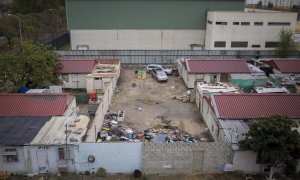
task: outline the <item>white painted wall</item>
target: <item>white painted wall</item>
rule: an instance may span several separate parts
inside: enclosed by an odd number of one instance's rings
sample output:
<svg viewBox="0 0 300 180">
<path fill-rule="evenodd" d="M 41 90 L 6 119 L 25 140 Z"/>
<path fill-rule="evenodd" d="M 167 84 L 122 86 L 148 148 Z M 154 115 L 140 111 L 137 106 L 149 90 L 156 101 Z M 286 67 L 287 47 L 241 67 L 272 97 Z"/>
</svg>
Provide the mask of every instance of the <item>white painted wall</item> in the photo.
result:
<svg viewBox="0 0 300 180">
<path fill-rule="evenodd" d="M 26 166 L 24 153 L 23 148 L 22 146 L 2 146 L 4 147 L 0 147 L 0 170 L 6 170 L 10 172 L 18 173 L 22 173 L 26 172 Z M 4 153 L 5 149 L 16 149 L 17 151 L 18 161 L 14 162 L 6 162 L 6 156 L 3 156 L 2 153 L 3 151 Z"/>
<path fill-rule="evenodd" d="M 200 109 L 200 111 L 202 115 L 203 119 L 205 122 L 211 134 L 216 141 L 219 137 L 218 136 L 218 126 L 215 119 L 213 115 L 214 112 L 213 111 L 206 100 L 204 98 L 202 102 L 203 106 Z"/>
<path fill-rule="evenodd" d="M 83 143 L 79 145 L 79 152 L 76 167 L 77 170 L 83 172 L 85 171 L 96 172 L 98 168 L 103 167 L 106 169 L 108 173 L 132 173 L 136 169 L 141 170 L 142 166 L 142 143 L 121 143 Z M 88 163 L 88 156 L 92 154 L 95 158 L 95 161 L 92 163 Z"/>
<path fill-rule="evenodd" d="M 67 74 L 69 78 L 69 81 L 63 81 L 62 86 L 63 88 L 80 89 L 85 89 L 86 87 L 86 75 L 88 74 Z M 62 81 L 62 75 L 59 75 L 59 77 Z"/>
<path fill-rule="evenodd" d="M 141 49 L 154 50 L 166 50 L 170 49 L 175 50 L 191 50 L 191 44 L 199 44 L 203 45 L 205 37 L 205 30 L 70 30 L 71 38 L 71 46 L 72 50 L 76 50 L 78 45 L 87 45 L 89 48 L 89 50 L 109 50 L 113 49 L 120 50 L 126 50 L 130 49 L 135 50 Z"/>
<path fill-rule="evenodd" d="M 234 152 L 233 161 L 233 165 L 234 171 L 238 171 L 246 173 L 261 173 L 262 169 L 262 165 L 260 164 L 256 164 L 256 153 L 252 152 L 254 151 L 236 151 Z"/>
<path fill-rule="evenodd" d="M 41 170 L 43 167 L 39 167 L 38 162 L 39 160 L 37 155 L 38 151 L 46 151 L 47 157 L 44 157 L 48 160 L 47 166 L 49 166 L 44 168 L 50 169 L 49 170 L 49 172 L 59 172 L 58 165 L 61 162 L 67 162 L 68 166 L 68 172 L 74 172 L 76 171 L 75 166 L 75 158 L 74 153 L 78 148 L 78 146 L 74 145 L 68 145 L 67 147 L 68 151 L 65 151 L 65 157 L 69 160 L 59 160 L 58 148 L 62 148 L 66 149 L 66 145 L 50 145 L 44 146 L 40 145 L 42 146 L 31 146 L 26 150 L 25 151 L 27 163 L 27 167 L 28 173 L 35 173 L 33 174 L 42 173 Z"/>
<path fill-rule="evenodd" d="M 207 23 L 205 45 L 205 50 L 269 50 L 274 48 L 265 48 L 265 41 L 278 41 L 278 34 L 282 28 L 290 29 L 294 32 L 295 28 L 297 16 L 297 13 L 289 13 L 285 12 L 281 13 L 275 12 L 243 12 L 235 11 L 237 12 L 229 11 L 209 11 L 207 16 L 207 20 L 212 22 L 212 24 Z M 231 41 L 248 41 L 248 48 L 231 48 Z M 269 26 L 267 22 L 289 22 L 292 24 L 289 26 Z M 214 41 L 226 41 L 226 48 L 214 48 Z M 250 26 L 233 25 L 233 22 L 250 22 Z M 217 21 L 227 22 L 227 25 L 216 25 Z M 263 22 L 263 26 L 255 26 L 253 22 Z M 260 48 L 252 48 L 252 45 L 260 45 Z"/>
</svg>

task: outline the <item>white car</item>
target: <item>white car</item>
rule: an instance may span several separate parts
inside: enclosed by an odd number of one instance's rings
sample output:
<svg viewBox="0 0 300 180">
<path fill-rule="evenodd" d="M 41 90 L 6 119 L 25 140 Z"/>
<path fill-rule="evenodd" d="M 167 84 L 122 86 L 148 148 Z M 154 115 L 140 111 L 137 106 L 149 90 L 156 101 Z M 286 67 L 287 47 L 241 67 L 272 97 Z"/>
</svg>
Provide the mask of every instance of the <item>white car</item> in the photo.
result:
<svg viewBox="0 0 300 180">
<path fill-rule="evenodd" d="M 148 73 L 149 72 L 152 71 L 154 69 L 160 69 L 164 71 L 167 75 L 171 75 L 173 72 L 174 71 L 170 68 L 166 68 L 162 65 L 158 64 L 149 64 L 146 69 Z"/>
</svg>

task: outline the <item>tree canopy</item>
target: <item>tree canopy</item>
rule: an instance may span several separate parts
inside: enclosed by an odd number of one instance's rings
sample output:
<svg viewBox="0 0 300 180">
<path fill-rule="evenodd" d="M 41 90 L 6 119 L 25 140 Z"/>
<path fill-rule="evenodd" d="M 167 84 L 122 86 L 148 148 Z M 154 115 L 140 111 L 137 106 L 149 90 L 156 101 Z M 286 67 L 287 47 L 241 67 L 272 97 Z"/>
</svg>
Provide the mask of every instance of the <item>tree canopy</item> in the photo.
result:
<svg viewBox="0 0 300 180">
<path fill-rule="evenodd" d="M 42 88 L 46 87 L 50 85 L 59 83 L 59 79 L 55 71 L 57 68 L 62 67 L 58 59 L 58 55 L 51 49 L 47 46 L 43 46 L 35 45 L 28 43 L 24 43 L 24 53 L 22 53 L 18 50 L 11 51 L 7 53 L 0 56 L 0 87 L 6 87 L 1 90 L 8 91 L 17 91 L 18 87 L 25 86 L 32 88 Z"/>
<path fill-rule="evenodd" d="M 291 30 L 286 29 L 282 29 L 279 34 L 279 41 L 277 50 L 277 54 L 282 58 L 284 58 L 288 56 L 289 52 L 294 51 L 296 49 L 296 45 L 293 38 L 293 31 Z"/>
<path fill-rule="evenodd" d="M 267 118 L 262 118 L 253 123 L 249 124 L 249 131 L 245 135 L 245 139 L 239 142 L 242 149 L 247 149 L 252 150 L 257 153 L 257 159 L 258 163 L 263 164 L 267 164 L 271 165 L 271 169 L 269 178 L 272 179 L 273 175 L 279 167 L 286 167 L 286 174 L 291 175 L 296 169 L 297 159 L 300 158 L 300 136 L 296 128 L 298 128 L 297 122 L 293 120 L 286 117 L 280 116 L 274 116 Z"/>
</svg>

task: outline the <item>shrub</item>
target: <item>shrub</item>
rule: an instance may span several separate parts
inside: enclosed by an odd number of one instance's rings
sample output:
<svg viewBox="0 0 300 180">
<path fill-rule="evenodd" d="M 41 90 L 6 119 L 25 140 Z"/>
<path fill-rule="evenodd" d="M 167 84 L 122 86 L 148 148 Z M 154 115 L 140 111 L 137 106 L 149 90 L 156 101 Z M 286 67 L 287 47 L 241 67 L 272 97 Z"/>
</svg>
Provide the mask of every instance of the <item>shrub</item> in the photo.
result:
<svg viewBox="0 0 300 180">
<path fill-rule="evenodd" d="M 85 171 L 85 173 L 84 174 L 88 176 L 90 175 L 90 171 Z"/>
<path fill-rule="evenodd" d="M 102 167 L 100 167 L 97 171 L 97 175 L 101 177 L 106 177 L 107 175 L 106 169 Z"/>
</svg>

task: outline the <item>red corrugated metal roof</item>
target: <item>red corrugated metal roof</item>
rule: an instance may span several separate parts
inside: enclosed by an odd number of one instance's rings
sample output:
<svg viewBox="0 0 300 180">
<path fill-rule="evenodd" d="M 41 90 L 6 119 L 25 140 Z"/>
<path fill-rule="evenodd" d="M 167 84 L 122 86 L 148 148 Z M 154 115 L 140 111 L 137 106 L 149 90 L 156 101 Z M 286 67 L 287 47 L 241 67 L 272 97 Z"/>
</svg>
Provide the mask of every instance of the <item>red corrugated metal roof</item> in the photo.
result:
<svg viewBox="0 0 300 180">
<path fill-rule="evenodd" d="M 216 104 L 219 115 L 219 118 L 226 119 L 249 119 L 261 117 L 267 117 L 275 115 L 282 115 L 287 116 L 291 118 L 300 118 L 300 95 L 294 94 L 232 94 L 230 95 L 214 95 L 214 100 Z"/>
<path fill-rule="evenodd" d="M 96 63 L 105 64 L 119 64 L 120 60 L 118 59 L 94 59 L 98 62 Z"/>
<path fill-rule="evenodd" d="M 79 74 L 84 73 L 82 74 L 91 73 L 93 69 L 93 68 L 95 65 L 95 60 L 61 60 L 62 68 L 57 70 L 57 73 L 67 74 L 68 73 L 74 73 Z"/>
<path fill-rule="evenodd" d="M 10 94 L 0 94 L 0 116 L 59 116 L 64 115 L 67 108 L 70 103 L 70 99 L 75 98 L 67 94 L 26 94 L 12 93 Z"/>
<path fill-rule="evenodd" d="M 237 59 L 233 60 L 229 59 L 219 60 L 215 60 L 209 59 L 211 60 L 187 60 L 186 63 L 187 69 L 190 74 L 194 74 L 219 73 L 250 73 L 248 66 L 245 60 L 241 59 Z"/>
<path fill-rule="evenodd" d="M 266 62 L 268 64 L 272 67 L 277 69 L 282 73 L 300 73 L 300 59 L 295 59 L 293 60 L 289 59 L 283 60 L 285 59 L 276 59 Z"/>
</svg>

